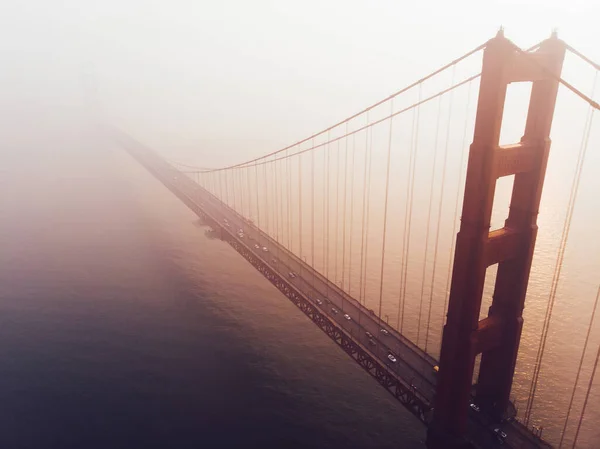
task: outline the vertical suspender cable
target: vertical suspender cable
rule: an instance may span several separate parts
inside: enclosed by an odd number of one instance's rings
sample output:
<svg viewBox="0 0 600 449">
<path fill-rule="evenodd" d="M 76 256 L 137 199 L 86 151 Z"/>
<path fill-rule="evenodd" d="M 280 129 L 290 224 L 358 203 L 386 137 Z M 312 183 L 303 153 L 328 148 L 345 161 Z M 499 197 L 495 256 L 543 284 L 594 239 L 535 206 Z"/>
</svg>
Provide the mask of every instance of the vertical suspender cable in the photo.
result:
<svg viewBox="0 0 600 449">
<path fill-rule="evenodd" d="M 242 184 L 243 180 L 242 179 L 242 169 L 240 168 L 235 170 L 236 177 L 237 181 L 237 186 L 238 186 L 237 190 L 239 191 L 240 203 L 240 207 L 239 213 L 243 218 L 244 214 L 244 206 L 243 189 L 244 191 Z"/>
<path fill-rule="evenodd" d="M 447 275 L 444 304 L 442 310 L 442 316 L 440 330 L 440 343 L 444 327 L 446 311 L 449 297 L 451 277 L 454 252 L 456 240 L 456 230 L 458 219 L 458 208 L 462 183 L 464 158 L 467 146 L 466 141 L 468 126 L 468 118 L 472 92 L 473 83 L 470 80 L 468 90 L 465 114 L 464 127 L 463 131 L 462 144 L 458 169 L 458 179 L 456 195 L 454 208 L 453 223 L 451 238 L 451 246 L 449 255 Z"/>
<path fill-rule="evenodd" d="M 224 190 L 222 186 L 223 172 L 219 172 L 217 173 L 219 188 L 219 199 L 222 204 L 224 204 L 224 200 L 223 191 Z"/>
<path fill-rule="evenodd" d="M 365 214 L 366 198 L 368 151 L 368 147 L 369 127 L 365 131 L 365 148 L 364 159 L 363 182 L 362 212 L 361 227 L 361 246 L 360 259 L 359 282 L 359 303 L 363 304 L 363 279 L 364 257 L 365 235 Z M 369 114 L 367 111 L 366 116 L 366 124 L 369 124 Z"/>
<path fill-rule="evenodd" d="M 592 388 L 599 362 L 600 358 L 600 345 L 599 345 L 594 364 L 592 372 L 590 378 L 580 417 L 574 439 L 572 448 L 574 449 L 576 446 L 584 416 L 586 411 L 587 406 L 590 394 Z"/>
<path fill-rule="evenodd" d="M 598 302 L 600 298 L 600 286 L 599 286 L 593 307 L 589 324 L 585 340 L 582 351 L 582 353 L 578 368 L 577 374 L 575 379 L 571 396 L 565 419 L 564 425 L 562 430 L 559 445 L 559 449 L 561 448 L 563 443 L 574 399 L 583 364 L 588 343 L 594 320 L 595 315 L 597 308 Z"/>
<path fill-rule="evenodd" d="M 373 138 L 373 131 L 374 130 L 370 129 L 369 139 L 368 164 L 367 174 L 368 178 L 367 187 L 367 194 L 366 192 L 367 200 L 366 222 L 365 243 L 365 257 L 363 273 L 364 280 L 363 283 L 363 301 L 366 306 L 366 292 L 367 276 L 368 259 L 369 238 L 370 212 L 370 203 L 371 181 L 372 148 L 373 148 L 372 142 Z"/>
<path fill-rule="evenodd" d="M 235 180 L 235 169 L 233 169 L 231 170 L 232 190 L 232 205 L 234 210 L 237 211 L 237 207 L 236 206 L 237 202 L 236 199 Z"/>
<path fill-rule="evenodd" d="M 273 206 L 274 212 L 274 216 L 275 238 L 277 243 L 279 243 L 279 196 L 278 194 L 279 188 L 277 171 L 278 165 L 277 161 L 274 160 L 271 164 L 273 168 L 273 173 L 272 177 L 273 187 L 272 189 L 274 197 Z"/>
<path fill-rule="evenodd" d="M 337 285 L 338 265 L 338 258 L 339 250 L 338 252 L 339 231 L 338 233 L 339 227 L 338 225 L 339 221 L 339 171 L 340 159 L 339 155 L 340 151 L 340 140 L 338 140 L 337 150 L 336 171 L 336 184 L 335 217 L 335 228 L 334 232 L 335 238 L 335 246 L 334 253 L 335 257 L 334 264 L 334 281 Z"/>
<path fill-rule="evenodd" d="M 229 180 L 230 174 L 230 170 L 226 170 L 225 173 L 225 180 L 226 198 L 226 202 L 227 206 L 232 207 L 233 203 L 233 202 L 230 198 Z"/>
<path fill-rule="evenodd" d="M 281 244 L 284 245 L 284 236 L 285 232 L 284 221 L 284 213 L 283 209 L 284 201 L 283 197 L 284 191 L 283 185 L 280 189 L 280 191 L 278 186 L 279 194 L 279 215 L 281 239 Z M 278 164 L 278 168 L 279 178 L 283 184 L 283 162 Z"/>
<path fill-rule="evenodd" d="M 263 164 L 263 172 L 264 180 L 263 178 L 264 190 L 264 197 L 266 214 L 266 222 L 265 231 L 267 235 L 269 235 L 270 227 L 270 215 L 271 209 L 269 206 L 269 193 L 268 189 L 267 168 L 266 170 L 267 164 Z"/>
<path fill-rule="evenodd" d="M 253 214 L 252 213 L 252 204 L 250 176 L 249 177 L 250 167 L 245 167 L 244 172 L 246 177 L 246 181 L 248 190 L 247 192 L 248 198 L 248 214 L 247 219 L 251 220 Z"/>
<path fill-rule="evenodd" d="M 438 102 L 438 112 L 436 122 L 436 129 L 434 143 L 434 152 L 431 173 L 430 192 L 427 219 L 425 244 L 422 277 L 421 289 L 419 307 L 419 313 L 417 323 L 417 335 L 416 344 L 419 345 L 422 312 L 427 263 L 427 255 L 429 244 L 429 238 L 431 223 L 431 214 L 432 210 L 436 168 L 438 148 L 439 138 L 439 133 L 441 114 L 443 96 L 440 96 Z"/>
<path fill-rule="evenodd" d="M 346 221 L 347 187 L 348 158 L 348 136 L 345 139 L 345 146 L 344 169 L 344 181 L 343 192 L 344 196 L 343 203 L 343 211 L 342 224 L 343 228 L 342 239 L 343 244 L 342 251 L 342 267 L 341 280 L 342 290 L 345 290 L 345 276 L 346 236 Z M 346 122 L 346 134 L 348 134 L 348 130 L 349 122 Z"/>
<path fill-rule="evenodd" d="M 302 226 L 303 222 L 302 209 L 302 157 L 301 153 L 298 157 L 298 196 L 299 194 L 298 208 L 299 218 L 298 216 L 299 230 L 299 254 L 301 261 L 303 256 L 302 253 Z"/>
<path fill-rule="evenodd" d="M 315 272 L 316 268 L 315 263 L 315 205 L 314 184 L 315 156 L 315 150 L 312 150 L 311 153 L 311 250 L 312 278 L 312 286 L 314 291 Z M 311 145 L 314 148 L 314 140 L 313 138 Z"/>
<path fill-rule="evenodd" d="M 326 187 L 324 184 L 322 191 L 322 249 L 322 255 L 323 259 L 322 268 L 322 273 L 325 274 L 326 272 L 326 255 L 325 244 L 327 235 L 326 218 Z M 328 181 L 328 173 L 326 170 L 326 164 L 327 152 L 328 144 L 323 150 L 323 172 L 322 179 L 324 183 Z"/>
<path fill-rule="evenodd" d="M 260 208 L 259 201 L 260 203 L 259 194 L 258 172 L 258 167 L 256 161 L 254 165 L 255 167 L 255 180 L 256 196 L 257 218 L 257 225 L 259 230 L 261 229 L 260 222 Z M 258 237 L 259 243 L 260 241 L 260 234 L 259 232 Z"/>
<path fill-rule="evenodd" d="M 397 323 L 398 328 L 401 334 L 403 329 L 405 302 L 406 283 L 410 242 L 410 233 L 412 209 L 412 205 L 414 181 L 414 175 L 418 142 L 420 112 L 420 108 L 418 105 L 414 110 L 412 127 L 411 144 L 409 155 L 405 212 L 405 219 L 403 233 L 403 244 L 401 260 L 400 290 Z M 422 84 L 419 84 L 419 91 L 418 98 L 420 103 L 422 96 Z"/>
<path fill-rule="evenodd" d="M 386 184 L 384 204 L 383 226 L 382 245 L 382 251 L 380 275 L 379 307 L 378 312 L 379 321 L 381 324 L 382 310 L 382 306 L 384 275 L 385 253 L 386 242 L 387 226 L 388 201 L 389 193 L 389 179 L 390 171 L 391 151 L 393 118 L 390 118 L 390 122 L 388 142 L 386 177 Z M 393 98 L 390 102 L 391 113 L 393 113 Z"/>
<path fill-rule="evenodd" d="M 443 201 L 445 186 L 447 167 L 448 155 L 450 136 L 450 125 L 452 116 L 454 91 L 450 91 L 446 132 L 444 152 L 442 166 L 442 176 L 438 206 L 438 215 L 434 248 L 434 255 L 431 279 L 431 283 L 429 303 L 424 349 L 427 354 L 428 348 L 432 306 L 435 286 L 435 279 L 437 263 L 437 259 L 439 246 L 439 240 L 442 216 Z M 455 71 L 455 65 L 452 72 L 452 85 L 454 85 Z"/>
<path fill-rule="evenodd" d="M 354 194 L 355 162 L 355 158 L 356 142 L 355 138 L 356 134 L 353 135 L 352 156 L 351 160 L 350 199 L 350 229 L 349 250 L 349 254 L 348 261 L 349 259 L 348 276 L 348 292 L 351 296 L 352 261 L 352 251 L 353 229 Z"/>
<path fill-rule="evenodd" d="M 289 152 L 290 151 L 286 150 L 286 179 L 287 201 L 286 209 L 287 221 L 287 233 L 288 249 L 291 253 L 292 249 L 292 245 L 293 241 L 291 235 L 291 176 L 290 163 Z"/>
<path fill-rule="evenodd" d="M 330 177 L 331 173 L 330 164 L 330 159 L 331 153 L 329 144 L 327 144 L 326 152 L 327 154 L 327 158 L 326 173 L 325 177 L 327 181 L 326 190 L 326 210 L 327 208 L 326 217 L 326 227 L 327 231 L 326 246 L 326 271 L 327 279 L 330 279 L 329 267 L 330 259 L 330 253 L 329 255 L 330 247 L 330 187 L 331 181 Z M 329 298 L 329 281 L 326 284 L 326 297 Z M 330 140 L 330 130 L 328 133 L 328 143 Z"/>
</svg>

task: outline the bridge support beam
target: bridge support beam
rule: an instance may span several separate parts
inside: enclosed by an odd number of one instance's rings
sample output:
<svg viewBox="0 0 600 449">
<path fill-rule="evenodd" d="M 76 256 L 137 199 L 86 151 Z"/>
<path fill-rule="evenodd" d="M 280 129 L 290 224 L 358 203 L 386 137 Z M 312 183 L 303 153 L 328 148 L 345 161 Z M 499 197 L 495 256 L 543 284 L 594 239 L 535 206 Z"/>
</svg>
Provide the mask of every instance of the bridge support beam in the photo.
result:
<svg viewBox="0 0 600 449">
<path fill-rule="evenodd" d="M 537 218 L 550 145 L 549 137 L 565 50 L 564 43 L 553 35 L 534 53 L 522 53 L 500 33 L 488 43 L 484 52 L 483 63 L 473 143 L 470 148 L 460 229 L 457 237 L 447 320 L 443 333 L 439 375 L 433 421 L 428 431 L 428 447 L 432 449 L 470 448 L 470 443 L 465 439 L 476 355 L 482 354 L 475 400 L 484 413 L 499 421 L 508 405 L 523 322 L 522 315 L 537 232 Z M 533 82 L 525 131 L 520 143 L 501 147 L 499 141 L 508 83 L 527 81 Z M 515 174 L 509 215 L 503 228 L 489 232 L 497 178 Z M 487 267 L 496 264 L 498 268 L 493 298 L 487 319 L 479 320 Z"/>
</svg>

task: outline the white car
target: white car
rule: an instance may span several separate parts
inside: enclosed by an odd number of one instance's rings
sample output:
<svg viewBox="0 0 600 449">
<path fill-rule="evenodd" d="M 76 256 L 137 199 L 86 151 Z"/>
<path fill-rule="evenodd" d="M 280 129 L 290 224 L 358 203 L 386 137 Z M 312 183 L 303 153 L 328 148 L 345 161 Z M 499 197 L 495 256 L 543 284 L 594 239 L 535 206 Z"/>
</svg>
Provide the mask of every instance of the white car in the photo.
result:
<svg viewBox="0 0 600 449">
<path fill-rule="evenodd" d="M 478 406 L 474 403 L 470 403 L 470 408 L 476 412 L 479 412 L 480 410 L 479 406 Z"/>
<path fill-rule="evenodd" d="M 296 278 L 296 274 L 293 272 L 289 272 L 288 275 L 291 278 Z M 259 246 L 257 245 L 256 245 L 257 247 Z"/>
<path fill-rule="evenodd" d="M 499 428 L 495 428 L 493 431 L 493 432 L 496 436 L 500 444 L 503 444 L 506 438 L 507 438 L 507 434 L 504 432 Z"/>
<path fill-rule="evenodd" d="M 396 363 L 397 361 L 396 357 L 392 354 L 388 354 L 387 358 L 393 363 Z"/>
<path fill-rule="evenodd" d="M 389 336 L 389 332 L 386 329 L 382 328 L 381 327 L 380 331 L 382 334 L 387 336 L 388 334 Z"/>
<path fill-rule="evenodd" d="M 264 252 L 268 252 L 268 248 L 265 246 L 263 246 L 262 249 Z"/>
<path fill-rule="evenodd" d="M 257 244 L 255 244 L 254 247 L 256 249 L 260 249 L 260 246 Z"/>
<path fill-rule="evenodd" d="M 338 310 L 332 307 L 331 310 L 333 314 L 337 314 L 338 312 Z"/>
<path fill-rule="evenodd" d="M 351 317 L 347 314 L 344 314 L 344 318 L 349 321 L 351 321 Z"/>
<path fill-rule="evenodd" d="M 323 301 L 317 298 L 316 297 L 315 301 L 318 305 L 322 305 L 323 303 Z"/>
</svg>

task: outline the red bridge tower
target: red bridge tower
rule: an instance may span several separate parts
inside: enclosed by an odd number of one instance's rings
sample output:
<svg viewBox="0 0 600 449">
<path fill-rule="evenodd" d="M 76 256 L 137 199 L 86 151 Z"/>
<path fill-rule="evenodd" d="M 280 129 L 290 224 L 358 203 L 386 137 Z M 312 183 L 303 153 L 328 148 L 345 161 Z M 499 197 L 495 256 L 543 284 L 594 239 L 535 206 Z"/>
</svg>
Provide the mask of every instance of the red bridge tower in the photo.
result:
<svg viewBox="0 0 600 449">
<path fill-rule="evenodd" d="M 449 449 L 470 447 L 465 438 L 476 355 L 482 354 L 475 399 L 483 412 L 499 420 L 508 406 L 523 322 L 522 315 L 537 232 L 537 218 L 550 146 L 550 132 L 566 45 L 554 35 L 542 43 L 537 51 L 528 53 L 518 49 L 500 33 L 490 40 L 484 52 L 478 103 L 473 142 L 470 148 L 460 230 L 457 237 L 447 320 L 443 334 L 438 384 L 432 424 L 428 431 L 428 447 L 432 449 Z M 533 82 L 524 136 L 518 144 L 499 146 L 499 140 L 508 83 Z M 497 178 L 515 175 L 509 214 L 502 229 L 489 230 Z M 479 320 L 486 270 L 496 263 L 498 267 L 492 302 L 487 318 Z"/>
</svg>

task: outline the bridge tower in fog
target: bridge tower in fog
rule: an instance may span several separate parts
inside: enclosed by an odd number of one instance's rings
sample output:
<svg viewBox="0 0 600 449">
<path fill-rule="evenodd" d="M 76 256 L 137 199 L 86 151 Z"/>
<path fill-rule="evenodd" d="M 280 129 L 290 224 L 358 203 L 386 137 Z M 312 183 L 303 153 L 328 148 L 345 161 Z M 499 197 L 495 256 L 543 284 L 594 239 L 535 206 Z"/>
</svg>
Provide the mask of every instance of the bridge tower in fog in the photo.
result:
<svg viewBox="0 0 600 449">
<path fill-rule="evenodd" d="M 542 43 L 536 52 L 526 53 L 517 48 L 500 33 L 488 43 L 484 53 L 481 80 L 473 142 L 470 147 L 460 229 L 457 236 L 447 320 L 443 333 L 440 361 L 440 369 L 432 424 L 428 432 L 428 447 L 434 449 L 467 447 L 465 436 L 476 356 L 482 354 L 475 396 L 478 406 L 491 416 L 500 419 L 509 405 L 509 399 L 523 322 L 522 316 L 537 232 L 537 218 L 550 146 L 550 132 L 566 45 L 554 35 Z M 524 134 L 519 143 L 500 147 L 499 142 L 507 87 L 512 82 L 533 82 Z M 515 175 L 509 212 L 503 228 L 490 230 L 491 216 L 496 184 L 499 177 Z M 491 307 L 486 318 L 479 321 L 486 270 L 496 264 L 498 268 Z"/>
</svg>

